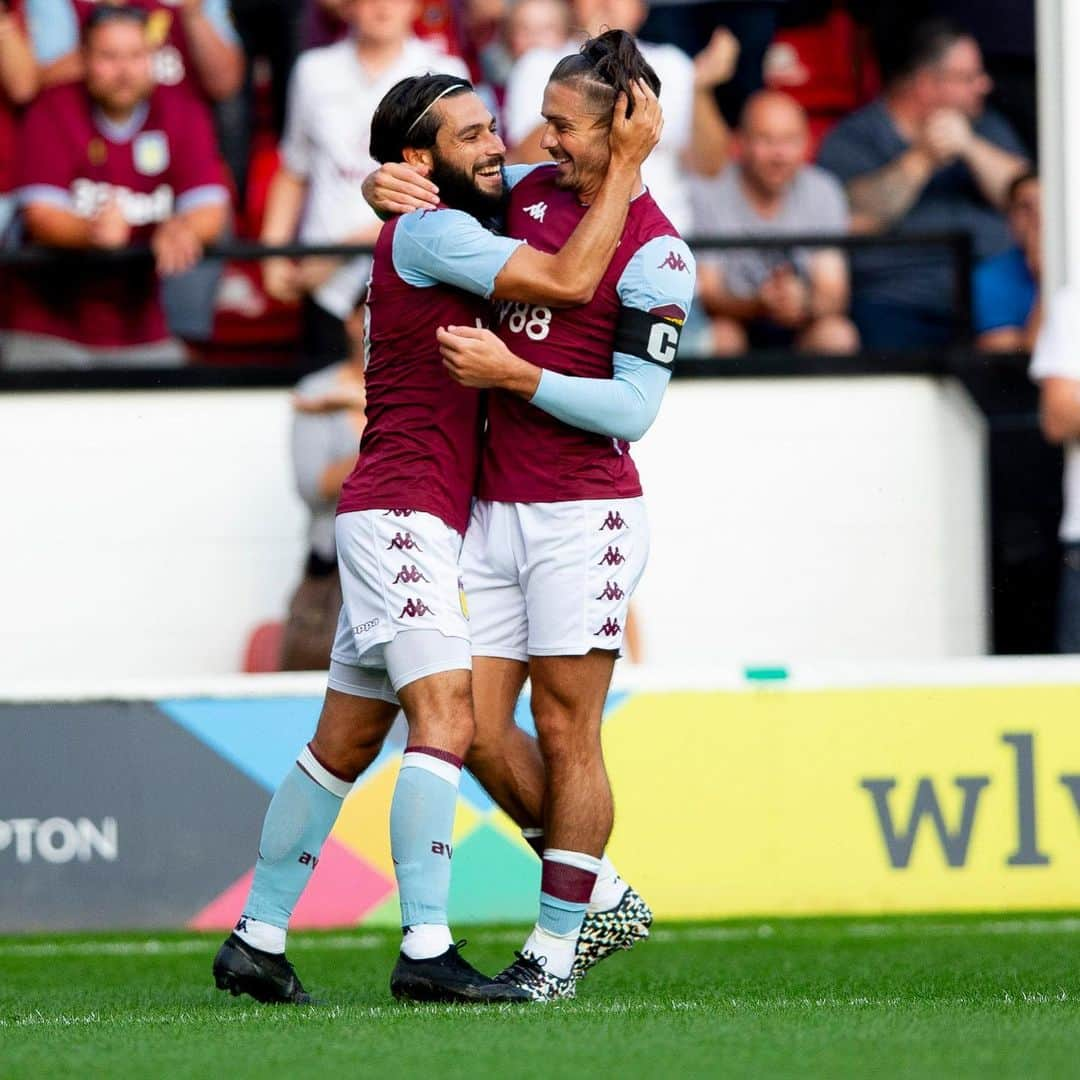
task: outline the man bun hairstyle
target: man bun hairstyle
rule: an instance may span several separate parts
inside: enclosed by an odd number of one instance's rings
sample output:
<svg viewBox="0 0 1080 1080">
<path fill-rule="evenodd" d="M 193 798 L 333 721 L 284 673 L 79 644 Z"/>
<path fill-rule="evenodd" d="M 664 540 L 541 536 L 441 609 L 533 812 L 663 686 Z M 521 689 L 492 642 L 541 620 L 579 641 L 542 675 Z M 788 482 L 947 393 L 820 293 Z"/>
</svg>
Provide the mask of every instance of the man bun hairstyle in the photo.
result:
<svg viewBox="0 0 1080 1080">
<path fill-rule="evenodd" d="M 550 81 L 575 85 L 597 111 L 611 116 L 618 93 L 626 93 L 628 102 L 627 116 L 632 115 L 634 103 L 630 88 L 635 81 L 641 80 L 659 97 L 661 82 L 655 71 L 642 55 L 633 36 L 622 30 L 609 30 L 584 42 L 579 52 L 559 61 L 552 73 Z"/>
<path fill-rule="evenodd" d="M 442 122 L 438 110 L 434 107 L 439 100 L 474 90 L 472 83 L 460 77 L 441 74 L 406 77 L 392 87 L 381 100 L 372 119 L 369 151 L 372 158 L 381 164 L 402 161 L 404 148 L 429 149 L 434 146 L 437 134 Z"/>
</svg>

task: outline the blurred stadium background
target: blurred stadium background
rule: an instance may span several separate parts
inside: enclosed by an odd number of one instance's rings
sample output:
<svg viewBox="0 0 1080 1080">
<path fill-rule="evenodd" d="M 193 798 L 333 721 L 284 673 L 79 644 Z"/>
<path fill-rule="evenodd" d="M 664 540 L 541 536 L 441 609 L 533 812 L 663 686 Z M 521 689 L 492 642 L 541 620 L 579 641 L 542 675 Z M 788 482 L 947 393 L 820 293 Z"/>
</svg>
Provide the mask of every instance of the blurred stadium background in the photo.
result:
<svg viewBox="0 0 1080 1080">
<path fill-rule="evenodd" d="M 1076 920 L 1015 914 L 1075 910 L 1080 867 L 1080 659 L 1055 653 L 1059 594 L 1062 449 L 1045 440 L 1024 344 L 998 352 L 977 349 L 976 245 L 960 219 L 942 227 L 820 234 L 809 221 L 786 237 L 695 235 L 699 259 L 737 248 L 791 256 L 794 245 L 845 250 L 858 301 L 861 253 L 895 248 L 948 267 L 950 322 L 941 343 L 895 341 L 840 354 L 776 346 L 721 358 L 704 347 L 683 356 L 657 423 L 636 450 L 649 502 L 654 547 L 636 603 L 640 662 L 620 664 L 606 719 L 606 750 L 618 805 L 612 857 L 656 909 L 661 945 L 596 978 L 598 1002 L 626 999 L 644 1075 L 662 1071 L 670 1014 L 653 1014 L 649 989 L 684 1007 L 698 1048 L 685 1067 L 705 1073 L 724 1055 L 733 1074 L 784 1074 L 805 1039 L 807 1068 L 831 1076 L 871 1049 L 898 1054 L 881 1075 L 1024 1070 L 1023 1045 L 1040 1045 L 1028 1073 L 1065 1076 L 1075 1058 L 1058 1020 L 1075 1021 Z M 0 1037 L 30 1035 L 11 1067 L 30 1076 L 78 1017 L 97 1016 L 127 1037 L 126 985 L 141 985 L 148 1039 L 130 1068 L 171 1061 L 181 1075 L 200 1071 L 193 1043 L 169 1050 L 170 994 L 199 1014 L 191 1037 L 217 1030 L 205 987 L 212 940 L 159 932 L 225 930 L 235 919 L 249 882 L 264 806 L 319 714 L 323 675 L 279 670 L 290 602 L 312 550 L 309 507 L 297 492 L 290 450 L 296 381 L 327 362 L 304 338 L 303 308 L 274 298 L 256 267 L 268 240 L 279 257 L 364 251 L 344 237 L 268 238 L 261 214 L 279 159 L 281 59 L 252 30 L 262 9 L 253 2 L 233 9 L 251 80 L 247 119 L 229 126 L 229 102 L 215 106 L 231 176 L 233 226 L 209 248 L 219 273 L 209 335 L 185 338 L 187 361 L 168 367 L 91 360 L 0 366 L 0 536 L 0 935 L 0 968 L 15 973 L 0 1007 Z M 973 28 L 998 89 L 990 101 L 1009 116 L 1041 174 L 1043 238 L 1037 294 L 1048 301 L 1080 276 L 1080 10 L 1067 1 L 920 4 L 886 19 L 885 4 L 654 4 L 645 30 L 690 26 L 691 9 L 746 9 L 730 27 L 758 68 L 742 96 L 763 82 L 791 94 L 808 113 L 813 146 L 880 91 L 881 41 L 920 15 L 948 15 Z M 402 738 L 396 737 L 351 794 L 296 918 L 297 929 L 365 929 L 348 937 L 298 938 L 298 960 L 391 954 L 397 908 L 385 821 Z M 532 920 L 540 868 L 513 826 L 470 781 L 458 808 L 452 922 L 476 929 L 481 957 L 504 945 L 493 925 Z M 513 60 L 501 22 L 513 4 L 426 3 L 416 28 L 494 85 Z M 57 255 L 11 231 L 0 264 L 9 281 L 35 275 L 151 267 L 145 248 Z M 395 1024 L 372 975 L 350 981 L 340 971 L 321 980 L 389 1041 Z M 541 1053 L 544 1026 L 523 1020 L 512 1029 L 474 1020 L 489 1049 L 505 1034 Z M 587 1004 L 562 1015 L 584 1045 L 610 1020 Z M 1008 1037 L 997 1021 L 1010 993 L 1030 1005 Z M 115 1043 L 91 1034 L 86 1061 L 115 1068 Z M 883 1016 L 905 1002 L 920 1037 Z M 152 990 L 140 983 L 152 954 L 166 972 Z M 950 1057 L 949 1028 L 960 1020 L 966 1056 Z M 440 1017 L 424 1014 L 418 1029 L 453 1039 Z M 304 5 L 265 5 L 292 28 Z M 346 1060 L 353 1043 L 328 1040 L 327 1062 Z M 716 98 L 734 127 L 738 108 L 718 86 Z M 304 1031 L 290 1019 L 291 1052 L 300 1055 Z M 1003 43 L 994 23 L 1028 32 Z M 85 982 L 107 988 L 100 1007 Z M 860 1028 L 860 1001 L 877 1019 Z"/>
</svg>

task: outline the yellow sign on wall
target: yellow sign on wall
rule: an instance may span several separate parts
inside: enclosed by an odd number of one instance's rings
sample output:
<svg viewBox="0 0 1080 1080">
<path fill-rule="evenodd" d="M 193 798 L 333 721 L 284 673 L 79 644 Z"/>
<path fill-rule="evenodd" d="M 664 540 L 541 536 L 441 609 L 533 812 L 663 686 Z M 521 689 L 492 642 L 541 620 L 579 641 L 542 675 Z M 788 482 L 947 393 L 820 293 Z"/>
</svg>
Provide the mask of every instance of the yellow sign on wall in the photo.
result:
<svg viewBox="0 0 1080 1080">
<path fill-rule="evenodd" d="M 1029 685 L 1012 687 L 730 692 L 633 693 L 605 724 L 605 751 L 616 794 L 616 827 L 610 851 L 618 868 L 649 900 L 660 918 L 763 915 L 1069 908 L 1080 904 L 1080 686 Z"/>
</svg>

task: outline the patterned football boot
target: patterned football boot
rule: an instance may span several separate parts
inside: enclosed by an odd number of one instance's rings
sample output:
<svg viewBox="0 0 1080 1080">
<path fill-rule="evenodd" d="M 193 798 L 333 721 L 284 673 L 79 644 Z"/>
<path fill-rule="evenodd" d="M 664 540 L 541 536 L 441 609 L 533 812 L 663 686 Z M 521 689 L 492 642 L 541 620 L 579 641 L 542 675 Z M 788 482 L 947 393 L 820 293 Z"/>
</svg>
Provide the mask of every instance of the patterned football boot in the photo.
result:
<svg viewBox="0 0 1080 1080">
<path fill-rule="evenodd" d="M 511 965 L 495 976 L 494 982 L 519 988 L 527 993 L 533 1001 L 567 1000 L 576 997 L 576 977 L 572 974 L 566 978 L 560 978 L 546 971 L 544 965 L 544 958 L 538 958 L 530 953 L 515 952 L 516 960 Z"/>
<path fill-rule="evenodd" d="M 617 951 L 632 948 L 635 944 L 648 938 L 653 914 L 646 902 L 632 887 L 628 888 L 617 906 L 605 911 L 586 914 L 580 931 L 572 974 L 572 978 L 579 979 L 592 967 Z"/>
</svg>

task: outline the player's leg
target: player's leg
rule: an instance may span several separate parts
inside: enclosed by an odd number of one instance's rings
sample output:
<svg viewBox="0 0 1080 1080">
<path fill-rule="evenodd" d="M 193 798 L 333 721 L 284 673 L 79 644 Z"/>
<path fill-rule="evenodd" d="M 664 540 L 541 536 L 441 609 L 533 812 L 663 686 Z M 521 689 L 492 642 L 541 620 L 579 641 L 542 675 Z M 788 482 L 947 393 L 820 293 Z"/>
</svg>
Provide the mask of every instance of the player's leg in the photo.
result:
<svg viewBox="0 0 1080 1080">
<path fill-rule="evenodd" d="M 572 988 L 571 978 L 579 934 L 601 865 L 601 858 L 612 829 L 614 809 L 610 785 L 604 765 L 600 735 L 604 704 L 614 664 L 615 652 L 595 649 L 584 656 L 537 657 L 531 662 L 532 708 L 546 772 L 545 797 L 545 830 L 539 918 L 522 951 L 539 961 L 547 977 L 570 984 L 550 988 L 563 994 Z"/>
<path fill-rule="evenodd" d="M 391 991 L 396 997 L 422 1001 L 495 1002 L 527 1000 L 527 996 L 517 988 L 496 983 L 466 963 L 455 946 L 447 923 L 454 821 L 462 763 L 472 741 L 473 719 L 469 640 L 446 636 L 434 629 L 400 634 L 386 650 L 388 669 L 408 720 L 409 735 L 392 801 L 390 816 L 391 849 L 400 898 L 403 935 L 401 951 L 391 977 Z"/>
<path fill-rule="evenodd" d="M 261 1001 L 302 1003 L 308 998 L 285 956 L 287 929 L 295 907 L 319 861 L 321 850 L 354 781 L 377 755 L 398 711 L 384 672 L 359 670 L 335 663 L 314 738 L 305 747 L 275 792 L 264 820 L 254 878 L 239 922 L 215 959 L 214 972 L 218 988 L 249 994 Z"/>
<path fill-rule="evenodd" d="M 473 693 L 476 733 L 466 764 L 497 804 L 524 830 L 536 831 L 542 824 L 543 764 L 535 739 L 516 725 L 513 712 L 528 672 L 527 615 L 519 568 L 525 551 L 512 506 L 482 501 L 475 504 L 460 559 L 463 591 L 467 599 L 473 656 Z"/>
<path fill-rule="evenodd" d="M 523 564 L 530 567 L 525 583 L 533 707 L 546 769 L 544 850 L 546 886 L 537 935 L 527 948 L 536 951 L 542 943 L 554 956 L 543 955 L 546 972 L 564 971 L 571 942 L 578 941 L 572 971 L 575 979 L 600 960 L 647 937 L 652 915 L 642 898 L 622 880 L 602 851 L 609 827 L 610 792 L 599 748 L 600 725 L 614 658 L 622 644 L 629 599 L 640 578 L 648 555 L 648 525 L 641 499 L 516 506 L 528 552 Z M 579 934 L 577 925 L 583 882 L 591 881 Z M 551 997 L 573 991 L 572 987 L 547 986 Z M 594 833 L 579 834 L 577 821 L 588 822 Z M 583 872 L 570 874 L 557 865 L 561 861 Z M 556 902 L 560 900 L 565 916 L 555 916 Z M 547 937 L 555 927 L 561 942 Z"/>
<path fill-rule="evenodd" d="M 530 842 L 542 833 L 544 790 L 544 766 L 537 740 L 517 725 L 514 718 L 515 707 L 528 673 L 528 666 L 524 661 L 476 655 L 473 659 L 473 698 L 475 714 L 476 735 L 466 760 L 468 768 L 496 803 L 520 827 Z"/>
</svg>

